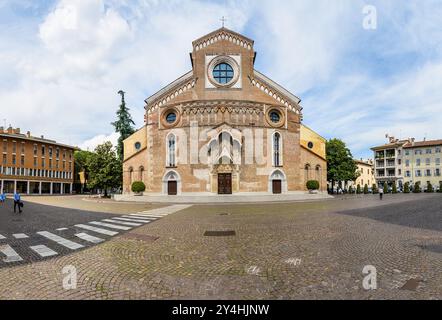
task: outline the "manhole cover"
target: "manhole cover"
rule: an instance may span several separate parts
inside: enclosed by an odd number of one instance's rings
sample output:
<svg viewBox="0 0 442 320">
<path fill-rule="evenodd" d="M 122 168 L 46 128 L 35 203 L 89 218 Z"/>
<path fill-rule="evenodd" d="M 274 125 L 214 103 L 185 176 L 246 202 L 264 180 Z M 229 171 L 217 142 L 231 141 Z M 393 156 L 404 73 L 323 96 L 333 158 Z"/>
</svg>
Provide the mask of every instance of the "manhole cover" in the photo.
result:
<svg viewBox="0 0 442 320">
<path fill-rule="evenodd" d="M 410 279 L 399 289 L 403 290 L 416 291 L 419 285 L 422 281 L 421 279 L 416 279 L 412 278 L 414 279 Z"/>
<path fill-rule="evenodd" d="M 223 216 L 231 215 L 228 213 L 221 213 L 218 215 Z"/>
<path fill-rule="evenodd" d="M 124 238 L 139 240 L 147 242 L 153 242 L 155 241 L 160 238 L 158 237 L 147 235 L 145 235 L 133 233 L 127 233 L 122 236 Z"/>
<path fill-rule="evenodd" d="M 232 236 L 236 236 L 236 232 L 233 230 L 230 230 L 226 231 L 205 231 L 204 236 L 221 237 Z"/>
</svg>

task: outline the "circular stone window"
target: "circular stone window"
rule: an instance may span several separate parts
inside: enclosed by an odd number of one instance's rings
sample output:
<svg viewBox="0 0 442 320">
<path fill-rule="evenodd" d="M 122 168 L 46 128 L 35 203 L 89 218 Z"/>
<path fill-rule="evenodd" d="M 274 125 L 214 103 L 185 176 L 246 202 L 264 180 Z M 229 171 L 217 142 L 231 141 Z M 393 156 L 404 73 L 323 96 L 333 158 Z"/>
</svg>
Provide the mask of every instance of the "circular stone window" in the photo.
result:
<svg viewBox="0 0 442 320">
<path fill-rule="evenodd" d="M 312 149 L 314 145 L 313 142 L 308 142 L 308 148 Z"/>
<path fill-rule="evenodd" d="M 172 124 L 176 122 L 177 118 L 177 116 L 175 112 L 174 111 L 170 111 L 172 112 L 167 113 L 166 117 L 166 121 L 168 124 Z"/>
<path fill-rule="evenodd" d="M 275 123 L 275 124 L 280 122 L 281 118 L 280 113 L 278 111 L 274 110 L 269 113 L 269 117 L 272 122 Z"/>
<path fill-rule="evenodd" d="M 141 148 L 141 143 L 140 142 L 136 142 L 134 145 L 134 146 L 136 150 L 140 150 Z"/>
<path fill-rule="evenodd" d="M 213 70 L 213 77 L 218 84 L 224 85 L 231 82 L 233 80 L 234 76 L 234 71 L 233 67 L 229 64 L 225 62 L 223 62 L 216 65 Z"/>
</svg>

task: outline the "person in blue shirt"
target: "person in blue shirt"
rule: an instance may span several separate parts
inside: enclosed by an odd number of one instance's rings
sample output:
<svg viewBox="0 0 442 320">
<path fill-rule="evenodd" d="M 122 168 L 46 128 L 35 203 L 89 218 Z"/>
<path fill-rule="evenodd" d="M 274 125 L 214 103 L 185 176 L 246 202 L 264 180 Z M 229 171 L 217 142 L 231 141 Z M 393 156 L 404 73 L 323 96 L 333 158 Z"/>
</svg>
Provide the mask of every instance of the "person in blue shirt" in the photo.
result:
<svg viewBox="0 0 442 320">
<path fill-rule="evenodd" d="M 0 202 L 3 203 L 4 203 L 6 199 L 6 195 L 3 193 L 1 194 L 0 195 Z"/>
<path fill-rule="evenodd" d="M 14 213 L 16 213 L 16 208 L 18 205 L 19 213 L 22 213 L 21 204 L 21 197 L 18 191 L 16 191 L 16 193 L 14 195 Z"/>
</svg>

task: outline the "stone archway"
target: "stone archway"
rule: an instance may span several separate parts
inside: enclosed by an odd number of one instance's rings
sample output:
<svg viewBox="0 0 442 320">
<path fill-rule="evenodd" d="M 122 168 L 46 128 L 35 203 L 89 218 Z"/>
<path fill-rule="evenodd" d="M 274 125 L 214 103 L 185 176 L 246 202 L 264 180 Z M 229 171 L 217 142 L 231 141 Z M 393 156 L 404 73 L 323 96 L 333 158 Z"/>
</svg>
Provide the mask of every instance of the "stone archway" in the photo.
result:
<svg viewBox="0 0 442 320">
<path fill-rule="evenodd" d="M 162 180 L 163 184 L 162 193 L 168 195 L 177 195 L 181 194 L 181 178 L 179 174 L 179 173 L 174 170 L 171 170 L 167 171 Z"/>
<path fill-rule="evenodd" d="M 288 193 L 287 192 L 287 181 L 285 173 L 280 169 L 276 169 L 269 175 L 268 186 L 268 192 L 274 194 Z"/>
</svg>

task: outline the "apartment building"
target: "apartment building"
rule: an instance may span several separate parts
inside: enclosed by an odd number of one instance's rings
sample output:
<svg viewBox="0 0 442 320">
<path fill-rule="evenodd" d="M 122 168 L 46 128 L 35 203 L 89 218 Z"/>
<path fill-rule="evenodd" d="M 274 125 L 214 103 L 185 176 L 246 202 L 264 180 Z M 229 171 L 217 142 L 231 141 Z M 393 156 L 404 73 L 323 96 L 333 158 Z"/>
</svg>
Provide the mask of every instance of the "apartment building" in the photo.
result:
<svg viewBox="0 0 442 320">
<path fill-rule="evenodd" d="M 385 183 L 389 186 L 395 184 L 401 190 L 406 182 L 413 186 L 418 181 L 424 189 L 430 183 L 437 188 L 442 180 L 441 176 L 442 140 L 422 141 L 416 141 L 412 138 L 401 140 L 390 137 L 387 144 L 371 148 L 374 153 L 374 168 L 375 176 L 378 186 L 382 187 Z"/>
<path fill-rule="evenodd" d="M 11 127 L 7 128 L 0 127 L 0 150 L 1 154 L 0 165 L 0 193 L 13 194 L 16 190 L 23 194 L 71 194 L 74 177 L 74 158 L 73 154 L 76 148 L 44 138 L 44 136 L 38 137 L 31 136 L 30 131 L 23 135 L 18 127 L 17 129 Z"/>
</svg>

